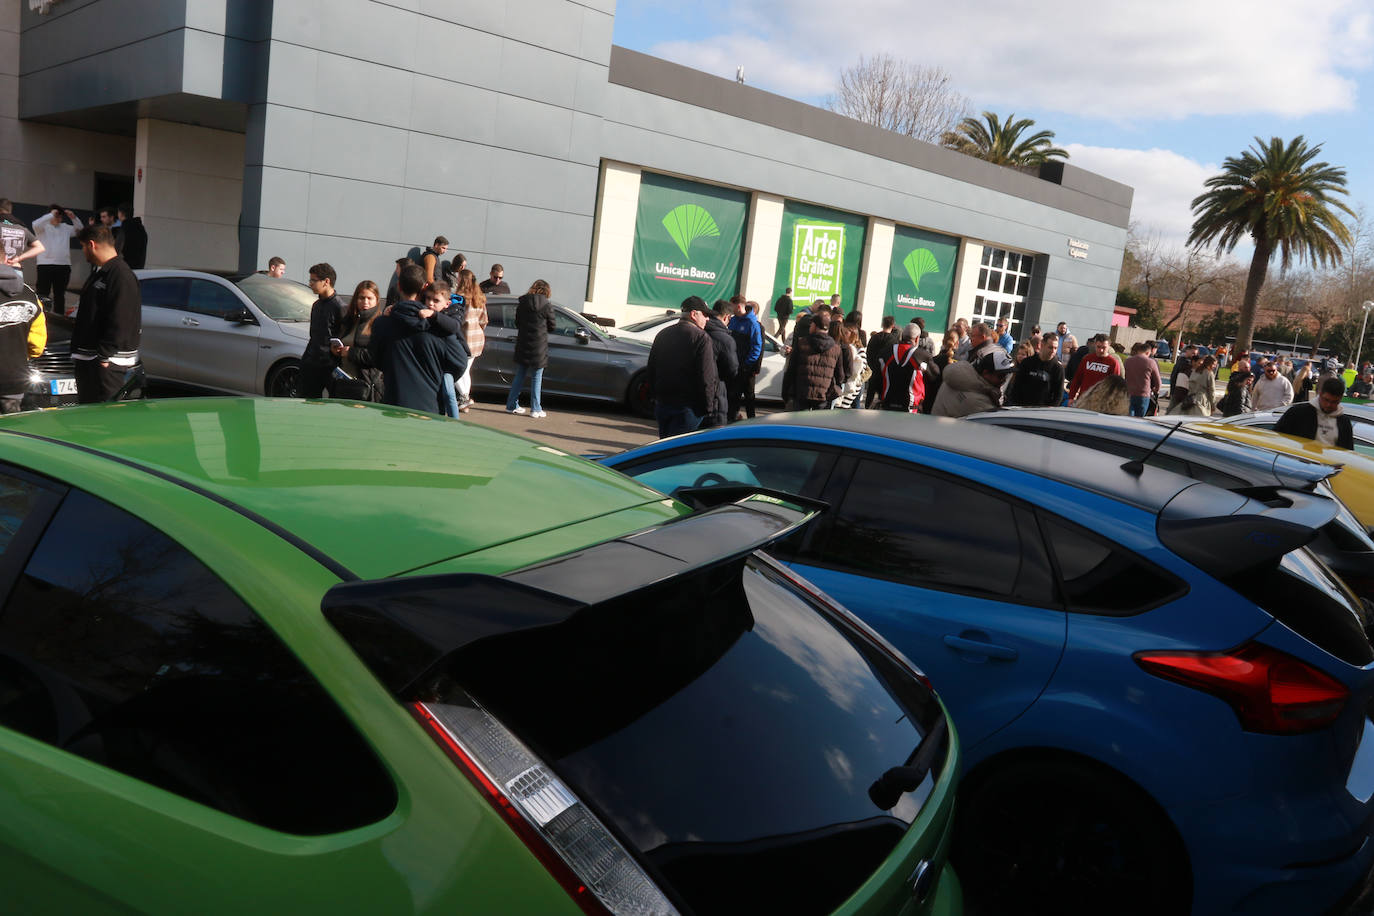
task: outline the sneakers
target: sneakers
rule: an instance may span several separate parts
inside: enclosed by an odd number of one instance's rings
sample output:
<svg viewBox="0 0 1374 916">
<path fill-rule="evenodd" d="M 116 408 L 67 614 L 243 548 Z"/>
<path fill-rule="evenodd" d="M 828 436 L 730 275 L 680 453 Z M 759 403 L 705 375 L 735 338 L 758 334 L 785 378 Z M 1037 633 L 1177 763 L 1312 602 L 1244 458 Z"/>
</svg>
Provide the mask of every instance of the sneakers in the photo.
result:
<svg viewBox="0 0 1374 916">
<path fill-rule="evenodd" d="M 535 410 L 529 415 L 533 418 L 547 418 L 547 413 L 542 410 Z"/>
<path fill-rule="evenodd" d="M 528 413 L 528 409 L 522 406 L 517 406 L 514 408 L 507 408 L 507 413 L 515 415 L 523 415 Z"/>
</svg>

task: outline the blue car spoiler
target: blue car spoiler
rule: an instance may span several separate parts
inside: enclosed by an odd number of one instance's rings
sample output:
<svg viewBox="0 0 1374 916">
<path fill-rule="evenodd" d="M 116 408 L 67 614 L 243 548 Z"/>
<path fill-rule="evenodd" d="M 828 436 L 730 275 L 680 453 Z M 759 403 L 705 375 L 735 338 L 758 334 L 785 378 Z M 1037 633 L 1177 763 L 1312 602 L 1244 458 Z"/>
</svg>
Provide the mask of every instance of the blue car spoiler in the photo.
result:
<svg viewBox="0 0 1374 916">
<path fill-rule="evenodd" d="M 1277 563 L 1284 555 L 1312 541 L 1320 529 L 1337 517 L 1338 507 L 1328 498 L 1296 490 L 1274 489 L 1272 499 L 1261 500 L 1239 493 L 1196 483 L 1175 495 L 1158 515 L 1157 530 L 1161 542 L 1174 553 L 1212 575 L 1222 579 Z"/>
</svg>

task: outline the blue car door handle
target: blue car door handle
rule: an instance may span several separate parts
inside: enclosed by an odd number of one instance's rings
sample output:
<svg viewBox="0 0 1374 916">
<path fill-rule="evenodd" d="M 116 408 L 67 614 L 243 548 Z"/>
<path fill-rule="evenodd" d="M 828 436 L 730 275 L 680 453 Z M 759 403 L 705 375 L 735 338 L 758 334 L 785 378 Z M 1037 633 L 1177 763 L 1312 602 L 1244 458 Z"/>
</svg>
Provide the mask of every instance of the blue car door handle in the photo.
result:
<svg viewBox="0 0 1374 916">
<path fill-rule="evenodd" d="M 950 635 L 944 635 L 943 640 L 944 644 L 956 651 L 1001 660 L 1014 660 L 1019 656 L 1016 649 L 987 642 Z"/>
</svg>

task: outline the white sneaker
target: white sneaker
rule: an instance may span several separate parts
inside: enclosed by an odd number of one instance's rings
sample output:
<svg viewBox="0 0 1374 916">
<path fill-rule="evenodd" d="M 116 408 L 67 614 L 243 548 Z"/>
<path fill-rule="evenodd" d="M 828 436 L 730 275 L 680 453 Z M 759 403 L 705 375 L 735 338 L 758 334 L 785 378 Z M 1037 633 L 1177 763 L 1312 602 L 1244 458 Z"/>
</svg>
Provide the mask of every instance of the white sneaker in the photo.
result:
<svg viewBox="0 0 1374 916">
<path fill-rule="evenodd" d="M 532 418 L 547 418 L 547 413 L 542 410 L 536 410 L 530 414 Z"/>
<path fill-rule="evenodd" d="M 512 409 L 508 408 L 507 412 L 514 415 L 522 415 L 528 412 L 527 408 L 522 406 L 518 406 Z"/>
</svg>

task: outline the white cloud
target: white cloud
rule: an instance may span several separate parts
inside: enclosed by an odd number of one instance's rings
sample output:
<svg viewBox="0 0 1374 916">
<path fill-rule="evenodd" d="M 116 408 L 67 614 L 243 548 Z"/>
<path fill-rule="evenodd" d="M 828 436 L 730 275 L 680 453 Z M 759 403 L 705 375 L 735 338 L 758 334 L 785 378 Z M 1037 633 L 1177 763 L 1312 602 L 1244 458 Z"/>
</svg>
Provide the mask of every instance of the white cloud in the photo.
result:
<svg viewBox="0 0 1374 916">
<path fill-rule="evenodd" d="M 1161 149 L 1127 149 L 1065 144 L 1071 164 L 1133 187 L 1135 191 L 1131 213 L 1132 220 L 1145 230 L 1156 232 L 1166 244 L 1182 246 L 1192 224 L 1191 200 L 1204 191 L 1204 181 L 1219 171 L 1218 165 L 1199 163 L 1171 150 Z"/>
<path fill-rule="evenodd" d="M 1264 112 L 1287 116 L 1356 109 L 1354 72 L 1369 68 L 1374 60 L 1374 13 L 1366 0 L 1311 0 L 1303 4 L 1255 3 L 1251 0 L 1104 0 L 1088 7 L 1070 0 L 1045 0 L 1031 7 L 1018 0 L 976 0 L 937 7 L 900 0 L 750 0 L 708 0 L 699 7 L 697 21 L 719 21 L 719 33 L 699 40 L 665 42 L 649 52 L 723 76 L 733 76 L 736 65 L 744 64 L 749 83 L 794 97 L 816 99 L 832 89 L 837 72 L 862 53 L 888 52 L 900 58 L 940 65 L 953 75 L 956 86 L 980 106 L 1045 110 L 1121 120 Z"/>
</svg>

